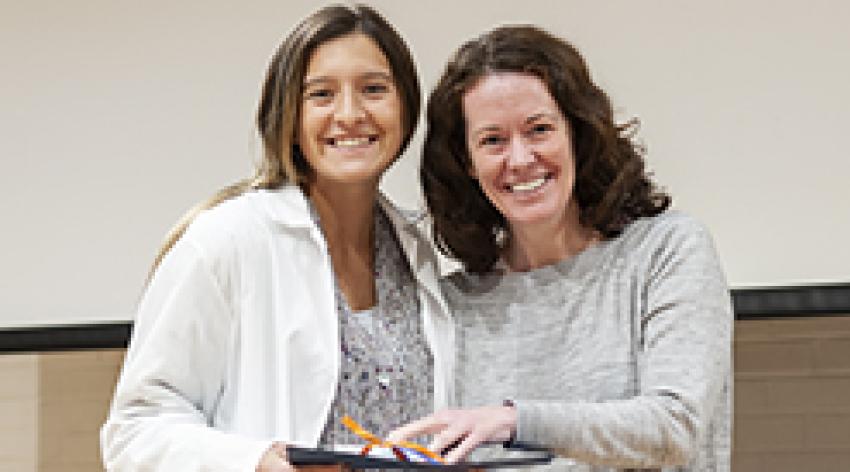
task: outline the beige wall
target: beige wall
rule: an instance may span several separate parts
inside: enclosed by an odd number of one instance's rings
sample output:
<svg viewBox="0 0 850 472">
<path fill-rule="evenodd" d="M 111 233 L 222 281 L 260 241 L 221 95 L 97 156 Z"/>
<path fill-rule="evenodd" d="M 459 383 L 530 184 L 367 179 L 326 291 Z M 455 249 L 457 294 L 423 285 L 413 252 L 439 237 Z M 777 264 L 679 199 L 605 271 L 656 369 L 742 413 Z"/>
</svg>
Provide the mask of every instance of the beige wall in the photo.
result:
<svg viewBox="0 0 850 472">
<path fill-rule="evenodd" d="M 253 113 L 265 65 L 279 41 L 299 19 L 322 3 L 311 0 L 261 0 L 239 3 L 228 0 L 68 1 L 60 0 L 14 1 L 3 1 L 0 17 L 0 135 L 3 230 L 0 234 L 0 326 L 129 319 L 154 252 L 166 232 L 182 212 L 223 185 L 247 174 L 260 147 L 253 135 Z M 494 25 L 507 22 L 534 22 L 574 41 L 586 55 L 596 79 L 609 91 L 622 117 L 640 116 L 651 168 L 675 196 L 678 205 L 706 222 L 715 236 L 733 286 L 849 280 L 850 253 L 836 251 L 850 236 L 848 212 L 850 164 L 844 138 L 850 117 L 850 27 L 850 3 L 842 0 L 714 2 L 667 0 L 604 2 L 585 0 L 431 0 L 427 1 L 371 0 L 407 38 L 419 64 L 425 90 L 431 89 L 449 54 L 461 42 Z M 419 200 L 416 173 L 421 134 L 384 184 L 395 200 L 410 205 Z"/>
<path fill-rule="evenodd" d="M 735 351 L 735 414 L 733 471 L 737 472 L 846 471 L 850 460 L 850 317 L 812 318 L 740 321 L 736 322 Z M 123 350 L 88 351 L 0 356 L 0 471 L 31 472 L 92 472 L 101 470 L 98 451 L 98 429 L 104 418 L 123 355 Z"/>
</svg>

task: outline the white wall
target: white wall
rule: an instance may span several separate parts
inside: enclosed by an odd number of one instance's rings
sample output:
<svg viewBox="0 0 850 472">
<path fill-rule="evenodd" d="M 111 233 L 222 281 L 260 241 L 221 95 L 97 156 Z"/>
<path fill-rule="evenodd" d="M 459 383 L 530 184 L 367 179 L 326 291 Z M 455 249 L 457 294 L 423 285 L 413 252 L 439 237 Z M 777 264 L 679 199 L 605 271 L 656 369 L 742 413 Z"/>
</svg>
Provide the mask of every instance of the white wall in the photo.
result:
<svg viewBox="0 0 850 472">
<path fill-rule="evenodd" d="M 3 228 L 0 237 L 0 326 L 130 319 L 148 266 L 165 232 L 184 210 L 225 184 L 248 174 L 260 146 L 251 125 L 266 61 L 293 24 L 319 4 L 309 1 L 231 1 L 0 0 L 0 148 Z M 850 121 L 850 4 L 841 0 L 714 2 L 667 0 L 641 1 L 401 1 L 373 1 L 409 41 L 419 63 L 426 91 L 432 86 L 450 52 L 464 40 L 496 24 L 510 22 L 534 22 L 573 41 L 585 54 L 596 78 L 611 95 L 623 117 L 640 116 L 656 178 L 673 193 L 677 206 L 703 219 L 713 230 L 732 285 L 748 286 L 850 281 L 850 252 L 843 246 L 850 236 L 848 175 L 850 163 L 844 131 Z M 415 178 L 421 133 L 406 156 L 389 174 L 384 187 L 405 206 L 418 203 Z"/>
</svg>

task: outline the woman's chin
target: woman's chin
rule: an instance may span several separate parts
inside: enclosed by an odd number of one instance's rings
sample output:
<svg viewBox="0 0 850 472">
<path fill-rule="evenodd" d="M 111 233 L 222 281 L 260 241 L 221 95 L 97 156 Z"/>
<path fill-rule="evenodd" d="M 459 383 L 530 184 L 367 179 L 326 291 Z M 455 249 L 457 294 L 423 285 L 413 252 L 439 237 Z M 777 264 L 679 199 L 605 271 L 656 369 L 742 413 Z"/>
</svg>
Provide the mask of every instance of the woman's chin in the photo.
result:
<svg viewBox="0 0 850 472">
<path fill-rule="evenodd" d="M 552 224 L 563 220 L 564 211 L 553 211 L 549 209 L 524 209 L 506 217 L 512 228 L 520 230 L 524 228 L 529 228 L 550 227 Z"/>
<path fill-rule="evenodd" d="M 388 168 L 390 164 L 378 163 L 362 163 L 365 165 L 355 165 L 339 166 L 329 170 L 323 168 L 324 172 L 318 171 L 318 178 L 337 185 L 373 183 L 378 181 Z"/>
</svg>

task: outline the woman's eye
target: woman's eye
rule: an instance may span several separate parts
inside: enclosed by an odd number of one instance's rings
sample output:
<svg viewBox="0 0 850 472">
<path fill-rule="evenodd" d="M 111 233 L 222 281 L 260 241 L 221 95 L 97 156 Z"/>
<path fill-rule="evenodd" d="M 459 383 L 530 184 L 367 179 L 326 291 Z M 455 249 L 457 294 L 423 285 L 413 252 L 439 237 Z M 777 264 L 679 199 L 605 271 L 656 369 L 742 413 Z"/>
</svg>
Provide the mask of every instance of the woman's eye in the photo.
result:
<svg viewBox="0 0 850 472">
<path fill-rule="evenodd" d="M 541 124 L 536 124 L 532 127 L 531 132 L 534 134 L 542 134 L 550 131 L 554 129 L 554 128 L 551 124 L 545 123 L 539 123 Z"/>
<path fill-rule="evenodd" d="M 364 93 L 372 95 L 382 94 L 388 91 L 389 89 L 388 85 L 379 83 L 369 84 L 364 86 Z"/>
<path fill-rule="evenodd" d="M 501 144 L 504 140 L 500 136 L 496 135 L 488 135 L 490 136 L 485 136 L 480 139 L 479 145 L 484 146 L 493 146 Z"/>
<path fill-rule="evenodd" d="M 312 89 L 307 92 L 306 97 L 309 99 L 314 99 L 318 100 L 325 99 L 332 97 L 333 93 L 330 89 Z"/>
</svg>

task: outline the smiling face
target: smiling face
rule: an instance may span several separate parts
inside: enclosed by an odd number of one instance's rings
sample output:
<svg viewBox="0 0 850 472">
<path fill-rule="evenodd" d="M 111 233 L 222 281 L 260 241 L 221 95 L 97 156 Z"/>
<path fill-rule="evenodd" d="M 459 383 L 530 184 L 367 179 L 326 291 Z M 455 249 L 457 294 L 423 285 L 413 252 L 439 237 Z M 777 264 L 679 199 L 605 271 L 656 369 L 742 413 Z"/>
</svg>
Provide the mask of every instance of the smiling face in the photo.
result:
<svg viewBox="0 0 850 472">
<path fill-rule="evenodd" d="M 394 160 L 400 150 L 402 138 L 402 105 L 388 60 L 373 40 L 362 34 L 355 33 L 328 41 L 316 48 L 309 61 L 305 75 L 297 137 L 298 144 L 313 172 L 313 185 L 356 184 L 377 185 L 381 175 Z"/>
<path fill-rule="evenodd" d="M 489 200 L 507 220 L 512 231 L 535 231 L 539 228 L 554 229 L 578 222 L 578 207 L 571 198 L 575 179 L 575 165 L 569 125 L 544 82 L 534 75 L 520 73 L 506 72 L 486 75 L 463 95 L 463 109 L 466 121 L 467 145 L 472 165 L 471 171 Z"/>
</svg>

